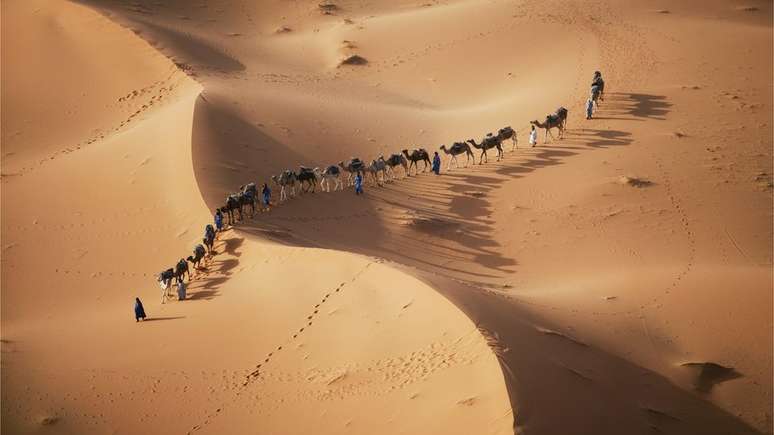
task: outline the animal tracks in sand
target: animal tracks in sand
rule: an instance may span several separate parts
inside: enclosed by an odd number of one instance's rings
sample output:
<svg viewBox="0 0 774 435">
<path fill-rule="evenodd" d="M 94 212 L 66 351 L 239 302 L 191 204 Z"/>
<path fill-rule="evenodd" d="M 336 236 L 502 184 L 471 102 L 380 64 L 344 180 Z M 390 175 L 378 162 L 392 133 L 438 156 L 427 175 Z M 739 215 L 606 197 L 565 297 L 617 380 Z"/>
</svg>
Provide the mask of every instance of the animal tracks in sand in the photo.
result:
<svg viewBox="0 0 774 435">
<path fill-rule="evenodd" d="M 290 335 L 290 339 L 286 340 L 285 344 L 280 344 L 265 356 L 261 363 L 258 363 L 245 377 L 237 394 L 250 385 L 253 381 L 260 380 L 264 375 L 266 367 L 271 361 L 276 352 L 280 352 L 285 347 L 298 338 L 307 328 L 312 326 L 316 317 L 319 313 L 319 308 L 328 301 L 328 300 L 334 293 L 338 293 L 348 284 L 354 283 L 374 262 L 369 262 L 348 281 L 340 284 L 331 292 L 325 294 L 319 303 L 315 304 L 310 315 L 306 316 L 306 324 Z M 195 426 L 188 432 L 189 434 L 199 430 L 209 424 L 210 420 L 219 414 L 222 408 L 218 408 L 216 412 L 208 415 L 203 423 Z"/>
<path fill-rule="evenodd" d="M 332 294 L 333 293 L 337 293 L 348 283 L 342 282 L 333 292 L 325 294 L 319 303 L 315 305 L 311 314 L 306 317 L 306 326 L 300 327 L 296 333 L 292 334 L 291 340 L 297 339 L 299 335 L 305 331 L 306 327 L 312 326 L 316 317 L 319 312 L 319 307 L 326 303 Z M 263 363 L 257 365 L 253 371 L 247 376 L 242 386 L 246 386 L 254 379 L 260 377 L 262 368 L 268 363 L 270 362 L 271 358 L 274 354 L 274 352 L 270 352 L 263 361 Z M 353 283 L 370 265 L 372 263 L 369 263 L 359 272 L 352 279 L 349 283 Z M 283 346 L 279 345 L 276 350 L 280 351 Z"/>
<path fill-rule="evenodd" d="M 156 105 L 160 105 L 176 88 L 178 84 L 174 82 L 175 75 L 180 71 L 176 68 L 172 68 L 166 77 L 140 89 L 130 91 L 125 95 L 116 99 L 114 108 L 123 111 L 133 111 L 129 116 L 118 124 L 105 128 L 99 128 L 92 130 L 92 134 L 86 139 L 78 143 L 56 151 L 45 157 L 38 160 L 37 165 L 24 167 L 12 175 L 24 175 L 61 156 L 80 150 L 85 147 L 102 140 L 122 130 L 131 123 L 139 116 Z M 111 104 L 105 107 L 110 108 Z"/>
</svg>

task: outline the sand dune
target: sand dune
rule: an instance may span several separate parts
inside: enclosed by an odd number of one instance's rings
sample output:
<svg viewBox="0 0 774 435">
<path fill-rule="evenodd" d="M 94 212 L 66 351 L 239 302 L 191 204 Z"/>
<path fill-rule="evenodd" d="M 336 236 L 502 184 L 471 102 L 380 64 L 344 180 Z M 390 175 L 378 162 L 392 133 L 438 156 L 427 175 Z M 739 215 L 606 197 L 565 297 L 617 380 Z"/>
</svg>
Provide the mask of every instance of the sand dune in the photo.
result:
<svg viewBox="0 0 774 435">
<path fill-rule="evenodd" d="M 690 434 L 772 433 L 772 257 L 771 2 L 703 1 L 407 1 L 95 1 L 4 2 L 2 38 L 2 431 L 9 433 L 359 433 Z M 481 138 L 507 124 L 517 129 L 519 149 L 506 142 L 504 159 L 443 172 L 441 177 L 423 173 L 378 186 L 368 184 L 364 198 L 346 192 L 305 194 L 241 222 L 218 237 L 215 256 L 193 277 L 187 302 L 162 301 L 154 275 L 189 253 L 225 196 L 250 180 L 260 183 L 287 167 L 331 165 L 356 155 L 367 160 L 420 146 L 432 151 L 456 141 Z M 566 136 L 528 148 L 527 125 L 561 105 L 571 110 Z M 607 93 L 592 121 L 580 116 L 593 70 L 603 71 Z M 141 297 L 150 316 L 146 323 L 131 322 L 133 298 Z"/>
</svg>

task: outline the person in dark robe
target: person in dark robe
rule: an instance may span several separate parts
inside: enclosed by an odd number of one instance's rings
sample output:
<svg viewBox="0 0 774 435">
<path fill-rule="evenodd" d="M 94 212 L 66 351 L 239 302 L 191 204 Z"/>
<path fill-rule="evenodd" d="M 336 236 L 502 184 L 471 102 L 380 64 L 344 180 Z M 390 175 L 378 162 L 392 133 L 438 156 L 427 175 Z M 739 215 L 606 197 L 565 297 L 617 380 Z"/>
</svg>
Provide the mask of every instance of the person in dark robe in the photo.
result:
<svg viewBox="0 0 774 435">
<path fill-rule="evenodd" d="M 359 195 L 364 193 L 363 188 L 363 178 L 360 172 L 358 171 L 354 181 L 356 195 Z"/>
<path fill-rule="evenodd" d="M 270 209 L 271 201 L 271 191 L 267 183 L 264 183 L 262 190 L 263 203 L 263 207 L 266 211 Z"/>
<path fill-rule="evenodd" d="M 217 208 L 214 217 L 214 222 L 217 233 L 223 230 L 223 215 L 220 208 Z"/>
<path fill-rule="evenodd" d="M 439 155 L 438 152 L 435 152 L 434 155 L 432 162 L 432 170 L 436 175 L 440 175 L 441 160 Z"/>
<path fill-rule="evenodd" d="M 136 321 L 137 323 L 141 319 L 145 320 L 146 316 L 143 305 L 139 298 L 136 298 L 135 304 L 134 306 L 134 310 Z"/>
<path fill-rule="evenodd" d="M 177 288 L 178 300 L 181 301 L 186 299 L 186 285 L 183 281 L 179 281 L 177 285 Z"/>
</svg>

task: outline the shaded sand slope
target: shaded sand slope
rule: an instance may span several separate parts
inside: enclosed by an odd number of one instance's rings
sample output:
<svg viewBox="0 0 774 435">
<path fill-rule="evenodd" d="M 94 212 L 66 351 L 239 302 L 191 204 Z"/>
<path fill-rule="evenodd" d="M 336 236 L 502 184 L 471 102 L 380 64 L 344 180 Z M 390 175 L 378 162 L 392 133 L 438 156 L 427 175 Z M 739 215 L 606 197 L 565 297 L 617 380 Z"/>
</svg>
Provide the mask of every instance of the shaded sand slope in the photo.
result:
<svg viewBox="0 0 774 435">
<path fill-rule="evenodd" d="M 3 168 L 2 191 L 2 431 L 10 433 L 138 433 L 183 433 L 195 430 L 234 434 L 254 429 L 256 421 L 275 432 L 302 433 L 313 427 L 320 433 L 339 433 L 345 428 L 373 433 L 416 432 L 467 433 L 469 427 L 486 427 L 491 433 L 507 433 L 512 425 L 504 380 L 494 357 L 473 324 L 458 309 L 415 278 L 369 259 L 350 254 L 267 245 L 229 230 L 215 246 L 219 253 L 189 286 L 189 301 L 161 303 L 154 275 L 191 251 L 209 217 L 195 179 L 191 139 L 194 121 L 200 117 L 201 86 L 127 30 L 110 23 L 94 12 L 73 3 L 4 2 L 3 21 L 29 21 L 9 44 L 13 62 L 21 64 L 3 74 L 3 105 L 19 112 L 2 127 L 22 132 L 2 140 L 4 148 L 21 150 L 13 156 L 22 173 Z M 52 87 L 94 91 L 82 101 L 75 97 L 42 111 L 25 103 L 46 97 L 42 83 Z M 108 53 L 84 46 L 79 38 L 63 38 L 56 23 L 80 23 L 82 38 L 110 40 Z M 62 59 L 56 53 L 84 52 L 101 62 L 74 62 L 72 74 L 48 76 Z M 151 319 L 145 324 L 131 322 L 133 297 L 140 296 Z M 63 137 L 86 145 L 56 154 Z M 104 119 L 103 136 L 88 144 L 95 121 Z M 74 106 L 79 116 L 59 125 L 67 104 Z M 117 86 L 93 85 L 106 77 L 106 64 Z M 318 419 L 297 420 L 299 410 Z M 40 165 L 37 156 L 55 156 Z"/>
</svg>

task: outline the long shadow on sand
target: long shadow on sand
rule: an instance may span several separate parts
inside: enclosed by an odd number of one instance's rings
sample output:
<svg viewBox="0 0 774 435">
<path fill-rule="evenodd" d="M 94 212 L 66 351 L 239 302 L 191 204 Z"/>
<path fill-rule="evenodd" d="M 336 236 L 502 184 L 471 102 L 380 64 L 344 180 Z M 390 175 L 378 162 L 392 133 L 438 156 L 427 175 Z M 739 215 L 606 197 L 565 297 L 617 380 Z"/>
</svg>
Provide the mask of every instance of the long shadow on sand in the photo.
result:
<svg viewBox="0 0 774 435">
<path fill-rule="evenodd" d="M 221 259 L 216 255 L 205 264 L 205 270 L 197 272 L 189 287 L 187 298 L 189 300 L 208 300 L 213 298 L 218 295 L 217 290 L 219 286 L 227 281 L 239 263 L 238 259 L 234 258 Z M 245 241 L 241 238 L 231 238 L 216 242 L 215 246 L 216 252 L 221 250 L 229 254 L 230 256 L 238 258 L 242 254 L 237 250 Z"/>
<path fill-rule="evenodd" d="M 672 104 L 668 102 L 665 96 L 637 93 L 610 93 L 605 98 L 604 102 L 600 103 L 599 109 L 594 118 L 600 120 L 621 120 L 634 121 L 657 120 L 664 120 L 671 108 Z"/>
<path fill-rule="evenodd" d="M 332 194 L 304 194 L 303 198 L 290 201 L 277 207 L 270 213 L 240 225 L 240 229 L 284 244 L 332 248 L 385 258 L 432 272 L 450 275 L 462 280 L 483 285 L 492 284 L 514 272 L 518 266 L 516 259 L 506 256 L 492 229 L 495 223 L 491 217 L 495 210 L 489 197 L 500 185 L 539 169 L 562 164 L 566 159 L 584 151 L 631 144 L 630 133 L 614 130 L 587 129 L 568 132 L 562 142 L 510 153 L 500 162 L 492 160 L 488 164 L 447 172 L 440 176 L 425 173 L 380 187 L 368 186 L 365 197 L 357 197 L 349 191 Z"/>
</svg>

